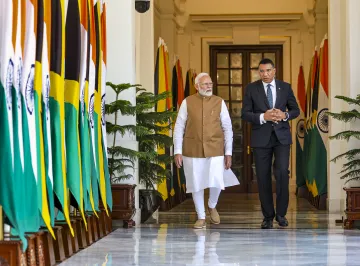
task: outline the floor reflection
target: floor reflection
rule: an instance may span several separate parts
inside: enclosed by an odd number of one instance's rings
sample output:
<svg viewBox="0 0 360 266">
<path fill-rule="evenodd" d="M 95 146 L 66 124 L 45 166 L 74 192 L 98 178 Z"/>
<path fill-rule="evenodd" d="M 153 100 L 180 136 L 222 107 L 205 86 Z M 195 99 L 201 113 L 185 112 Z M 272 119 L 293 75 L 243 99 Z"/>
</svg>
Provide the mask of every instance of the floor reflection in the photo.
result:
<svg viewBox="0 0 360 266">
<path fill-rule="evenodd" d="M 264 266 L 275 265 L 320 265 L 338 266 L 345 265 L 360 265 L 360 230 L 343 230 L 341 225 L 335 223 L 335 220 L 340 218 L 341 214 L 329 214 L 325 211 L 317 211 L 304 200 L 291 199 L 287 217 L 290 223 L 289 229 L 280 229 L 264 230 L 258 229 L 262 219 L 259 203 L 255 196 L 247 196 L 239 199 L 222 194 L 218 208 L 222 221 L 220 225 L 209 225 L 207 229 L 196 230 L 191 228 L 196 218 L 195 211 L 191 200 L 187 201 L 171 211 L 160 213 L 157 219 L 133 229 L 118 229 L 106 237 L 95 243 L 90 247 L 78 253 L 60 265 L 156 265 L 221 265 L 225 266 L 242 265 Z"/>
<path fill-rule="evenodd" d="M 358 230 L 346 231 L 339 229 L 305 229 L 287 230 L 275 229 L 271 230 L 251 229 L 209 229 L 195 230 L 188 228 L 169 228 L 164 226 L 157 228 L 119 229 L 90 247 L 80 252 L 60 265 L 157 265 L 255 265 L 259 266 L 278 265 L 360 265 L 360 252 L 359 239 L 360 234 Z"/>
</svg>

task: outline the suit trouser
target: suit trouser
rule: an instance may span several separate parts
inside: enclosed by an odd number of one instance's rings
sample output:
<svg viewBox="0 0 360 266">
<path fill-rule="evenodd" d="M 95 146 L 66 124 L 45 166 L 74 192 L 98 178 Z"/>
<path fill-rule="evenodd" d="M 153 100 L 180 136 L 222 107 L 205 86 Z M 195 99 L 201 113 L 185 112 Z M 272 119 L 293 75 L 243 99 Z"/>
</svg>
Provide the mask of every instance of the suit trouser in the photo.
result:
<svg viewBox="0 0 360 266">
<path fill-rule="evenodd" d="M 267 146 L 259 148 L 254 148 L 254 152 L 256 172 L 259 194 L 263 216 L 267 220 L 273 220 L 275 213 L 273 201 L 271 167 L 272 169 L 272 159 L 275 155 L 274 168 L 274 173 L 276 181 L 276 216 L 286 216 L 289 200 L 289 167 L 290 145 L 282 145 L 279 141 L 274 131 L 271 134 L 270 140 Z"/>
</svg>

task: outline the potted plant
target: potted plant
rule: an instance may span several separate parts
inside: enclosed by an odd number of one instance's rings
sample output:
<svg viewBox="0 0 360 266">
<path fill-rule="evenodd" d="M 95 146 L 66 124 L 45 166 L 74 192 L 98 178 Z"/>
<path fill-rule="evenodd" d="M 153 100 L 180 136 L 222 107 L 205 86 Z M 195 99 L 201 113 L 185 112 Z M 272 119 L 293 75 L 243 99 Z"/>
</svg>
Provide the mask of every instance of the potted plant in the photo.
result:
<svg viewBox="0 0 360 266">
<path fill-rule="evenodd" d="M 146 188 L 140 190 L 140 196 L 141 218 L 142 222 L 146 221 L 158 208 L 162 200 L 161 195 L 155 188 L 155 185 L 160 184 L 165 178 L 170 179 L 172 174 L 171 171 L 172 156 L 170 156 L 169 149 L 173 143 L 172 138 L 168 133 L 172 125 L 172 121 L 176 116 L 176 112 L 169 110 L 162 112 L 158 112 L 154 111 L 154 107 L 161 101 L 166 101 L 171 95 L 168 91 L 157 95 L 138 88 L 137 90 L 136 103 L 137 139 L 139 143 L 139 151 L 147 155 L 139 157 L 139 175 L 140 183 Z M 165 149 L 165 154 L 159 154 L 157 148 Z"/>
<path fill-rule="evenodd" d="M 358 145 L 342 154 L 339 155 L 332 159 L 331 161 L 336 163 L 339 159 L 345 159 L 348 161 L 344 164 L 341 173 L 340 171 L 341 177 L 339 178 L 346 180 L 345 183 L 346 184 L 351 181 L 358 180 L 360 179 L 360 161 L 359 157 L 360 153 L 360 142 Z M 347 194 L 346 205 L 346 212 L 347 218 L 344 222 L 345 228 L 352 228 L 354 220 L 360 220 L 360 186 L 356 187 L 344 188 Z M 334 119 L 348 123 L 349 122 L 353 123 L 360 119 L 360 112 L 354 108 L 349 111 L 343 111 L 340 113 L 327 113 Z M 330 139 L 344 140 L 348 141 L 351 139 L 355 139 L 360 140 L 360 131 L 351 129 L 340 132 L 333 136 L 330 136 Z M 340 99 L 344 101 L 350 105 L 360 106 L 360 93 L 356 98 L 352 98 L 343 96 L 337 96 L 334 98 Z"/>
<path fill-rule="evenodd" d="M 106 128 L 107 134 L 112 136 L 112 141 L 108 147 L 108 164 L 113 200 L 112 220 L 124 220 L 124 227 L 130 227 L 134 225 L 132 218 L 135 212 L 135 200 L 134 193 L 135 185 L 129 184 L 119 184 L 123 181 L 131 178 L 134 176 L 128 171 L 134 169 L 135 165 L 135 160 L 142 154 L 140 152 L 117 145 L 116 139 L 128 132 L 136 135 L 136 125 L 119 125 L 119 116 L 134 115 L 136 114 L 136 106 L 133 106 L 129 101 L 121 99 L 119 95 L 125 90 L 136 87 L 138 85 L 124 84 L 115 84 L 108 82 L 105 84 L 110 87 L 115 93 L 115 101 L 105 105 L 105 112 L 111 119 L 106 120 Z"/>
</svg>

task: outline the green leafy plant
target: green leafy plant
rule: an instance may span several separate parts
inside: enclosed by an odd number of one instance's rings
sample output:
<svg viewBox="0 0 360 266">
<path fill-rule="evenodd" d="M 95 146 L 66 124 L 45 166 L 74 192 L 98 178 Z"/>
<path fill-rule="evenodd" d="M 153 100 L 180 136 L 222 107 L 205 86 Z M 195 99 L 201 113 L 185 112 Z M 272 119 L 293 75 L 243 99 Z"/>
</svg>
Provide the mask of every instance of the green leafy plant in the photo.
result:
<svg viewBox="0 0 360 266">
<path fill-rule="evenodd" d="M 360 180 L 360 159 L 358 159 L 360 154 L 360 145 L 349 150 L 346 152 L 337 156 L 330 161 L 335 162 L 340 159 L 344 158 L 348 161 L 343 165 L 343 170 L 339 173 L 342 174 L 341 179 L 346 179 L 346 183 L 352 180 Z M 328 112 L 329 116 L 333 117 L 334 119 L 348 123 L 349 122 L 354 122 L 360 119 L 360 113 L 357 109 L 353 109 L 349 111 L 343 111 L 340 113 L 334 113 Z M 349 141 L 352 137 L 360 141 L 360 131 L 352 130 L 347 130 L 338 133 L 330 137 L 330 139 L 344 140 Z M 342 100 L 346 102 L 350 105 L 360 106 L 360 94 L 354 99 L 349 97 L 341 96 L 336 96 L 335 98 Z"/>
<path fill-rule="evenodd" d="M 162 112 L 156 112 L 155 108 L 160 101 L 165 101 L 172 96 L 168 91 L 157 95 L 147 91 L 138 84 L 132 85 L 128 83 L 124 84 L 115 84 L 109 82 L 105 83 L 115 92 L 115 101 L 105 105 L 105 113 L 114 117 L 106 122 L 106 126 L 107 134 L 112 135 L 113 139 L 112 144 L 108 148 L 108 158 L 109 172 L 112 183 L 133 177 L 131 174 L 126 174 L 126 169 L 134 169 L 135 165 L 135 160 L 138 159 L 139 165 L 139 179 L 146 189 L 154 189 L 154 185 L 160 183 L 166 178 L 171 178 L 171 173 L 170 166 L 173 159 L 167 150 L 172 146 L 172 137 L 166 134 L 172 127 L 172 122 L 176 116 L 176 112 L 169 110 Z M 139 145 L 139 151 L 136 151 L 116 145 L 116 140 L 118 136 L 123 136 L 127 133 L 135 134 Z M 131 88 L 136 88 L 136 105 L 134 106 L 128 101 L 120 98 L 120 93 Z M 119 115 L 125 116 L 128 115 L 136 115 L 136 125 L 119 125 Z M 165 149 L 165 154 L 158 154 L 158 148 Z"/>
<path fill-rule="evenodd" d="M 154 109 L 160 101 L 165 101 L 172 95 L 168 92 L 166 92 L 155 95 L 150 92 L 146 92 L 145 89 L 137 88 L 136 105 L 136 115 L 137 127 L 136 134 L 139 145 L 139 150 L 144 156 L 139 156 L 139 178 L 141 183 L 148 189 L 154 189 L 154 185 L 162 182 L 166 178 L 171 178 L 171 172 L 170 167 L 173 159 L 167 150 L 173 145 L 172 137 L 165 133 L 172 128 L 172 120 L 176 118 L 176 113 L 171 110 L 160 112 L 156 112 Z M 165 154 L 158 154 L 158 148 L 165 149 Z"/>
<path fill-rule="evenodd" d="M 134 115 L 136 114 L 136 106 L 133 106 L 130 101 L 124 100 L 119 97 L 120 93 L 131 88 L 137 87 L 139 85 L 132 85 L 128 83 L 124 84 L 115 84 L 108 82 L 105 84 L 110 87 L 114 91 L 116 96 L 114 101 L 105 105 L 105 115 L 113 115 L 113 122 L 106 121 L 106 128 L 107 134 L 112 135 L 113 139 L 112 144 L 108 148 L 108 164 L 110 177 L 113 184 L 122 180 L 132 178 L 132 174 L 126 174 L 126 169 L 134 169 L 135 165 L 135 161 L 141 154 L 140 152 L 120 146 L 116 145 L 116 140 L 119 135 L 124 136 L 128 132 L 136 135 L 136 125 L 119 125 L 119 116 Z"/>
</svg>

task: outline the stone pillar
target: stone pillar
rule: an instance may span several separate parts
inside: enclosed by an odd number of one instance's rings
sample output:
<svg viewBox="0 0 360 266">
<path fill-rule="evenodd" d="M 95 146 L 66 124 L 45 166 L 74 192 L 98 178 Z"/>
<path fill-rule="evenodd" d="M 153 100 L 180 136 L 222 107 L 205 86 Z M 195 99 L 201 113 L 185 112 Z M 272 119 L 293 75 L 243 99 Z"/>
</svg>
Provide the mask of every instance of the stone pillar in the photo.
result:
<svg viewBox="0 0 360 266">
<path fill-rule="evenodd" d="M 337 95 L 341 95 L 355 97 L 359 92 L 360 76 L 357 71 L 358 61 L 360 57 L 360 52 L 358 48 L 360 44 L 360 19 L 358 12 L 360 9 L 360 1 L 356 0 L 329 0 L 329 85 L 330 111 L 335 112 L 340 112 L 343 110 L 349 110 L 349 106 L 341 101 L 334 98 Z M 329 211 L 333 213 L 343 211 L 345 206 L 344 180 L 340 180 L 340 172 L 344 161 L 339 161 L 336 163 L 329 163 L 328 170 L 328 205 Z M 345 141 L 329 140 L 328 151 L 328 158 L 329 160 L 342 153 L 346 152 L 349 148 L 354 147 L 354 143 Z M 357 127 L 353 124 L 345 123 L 332 119 L 330 121 L 329 135 L 333 135 L 341 131 Z M 356 186 L 350 182 L 349 186 Z"/>
<path fill-rule="evenodd" d="M 345 42 L 346 48 L 346 64 L 345 73 L 346 81 L 345 88 L 349 91 L 344 95 L 354 98 L 360 94 L 360 90 L 359 86 L 360 82 L 360 77 L 359 73 L 357 69 L 359 65 L 360 51 L 359 49 L 360 45 L 360 18 L 359 14 L 360 10 L 360 1 L 356 0 L 347 0 L 346 3 L 346 38 Z M 347 150 L 352 149 L 359 146 L 359 141 L 352 138 L 346 146 Z M 347 123 L 346 128 L 350 130 L 360 130 L 359 120 L 357 123 Z M 356 187 L 360 186 L 360 181 L 352 181 L 347 184 L 347 187 Z M 347 106 L 347 108 L 352 109 L 356 106 Z"/>
<path fill-rule="evenodd" d="M 135 41 L 136 37 L 135 24 L 135 9 L 133 0 L 123 0 L 119 1 L 107 1 L 107 49 L 108 53 L 107 58 L 107 73 L 106 80 L 116 84 L 123 83 L 128 83 L 135 84 L 136 80 L 135 53 Z M 125 180 L 121 183 L 136 184 L 137 186 L 135 192 L 135 201 L 136 213 L 134 220 L 138 226 L 140 223 L 140 218 L 141 212 L 139 208 L 139 190 L 138 186 L 139 182 L 138 171 L 138 165 L 135 166 L 135 171 L 130 170 L 133 175 L 132 179 Z M 119 136 L 117 138 L 116 144 L 130 149 L 138 150 L 138 144 L 134 135 L 127 134 L 123 137 Z M 136 103 L 135 89 L 131 89 L 124 92 L 119 96 L 123 99 L 129 101 L 135 105 Z M 137 119 L 133 116 L 120 116 L 119 120 L 121 124 L 135 124 Z M 105 101 L 110 102 L 114 100 L 114 93 L 108 89 Z M 112 144 L 112 137 L 108 135 L 108 145 Z"/>
</svg>

